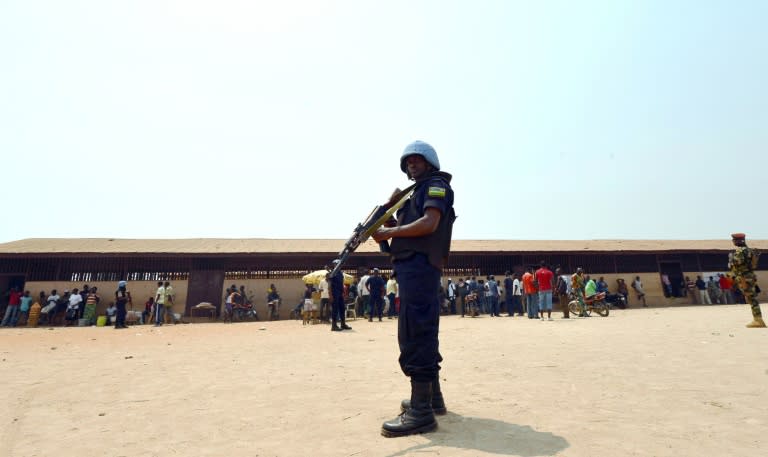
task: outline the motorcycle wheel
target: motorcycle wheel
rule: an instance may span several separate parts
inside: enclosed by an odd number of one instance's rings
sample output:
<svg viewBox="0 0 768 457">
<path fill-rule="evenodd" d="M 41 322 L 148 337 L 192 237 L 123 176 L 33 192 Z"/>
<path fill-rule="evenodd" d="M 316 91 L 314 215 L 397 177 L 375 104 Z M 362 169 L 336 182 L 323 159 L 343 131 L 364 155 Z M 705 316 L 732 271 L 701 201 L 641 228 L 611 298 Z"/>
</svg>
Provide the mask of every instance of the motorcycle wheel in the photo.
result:
<svg viewBox="0 0 768 457">
<path fill-rule="evenodd" d="M 578 316 L 580 312 L 579 308 L 579 304 L 577 300 L 573 300 L 568 303 L 568 305 L 569 313 Z"/>
<path fill-rule="evenodd" d="M 595 310 L 599 315 L 603 317 L 607 317 L 609 314 L 609 308 L 605 302 L 601 302 L 594 307 Z"/>
</svg>

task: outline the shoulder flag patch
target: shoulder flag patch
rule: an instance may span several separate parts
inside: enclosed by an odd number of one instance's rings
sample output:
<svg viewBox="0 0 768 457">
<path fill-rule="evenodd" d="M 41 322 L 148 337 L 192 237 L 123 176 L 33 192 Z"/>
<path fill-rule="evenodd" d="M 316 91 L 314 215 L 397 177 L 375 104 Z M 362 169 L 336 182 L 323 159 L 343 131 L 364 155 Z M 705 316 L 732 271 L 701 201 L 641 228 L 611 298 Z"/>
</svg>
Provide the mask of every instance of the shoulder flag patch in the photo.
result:
<svg viewBox="0 0 768 457">
<path fill-rule="evenodd" d="M 429 187 L 428 190 L 428 195 L 429 197 L 433 197 L 444 198 L 446 193 L 446 189 L 441 187 Z"/>
</svg>

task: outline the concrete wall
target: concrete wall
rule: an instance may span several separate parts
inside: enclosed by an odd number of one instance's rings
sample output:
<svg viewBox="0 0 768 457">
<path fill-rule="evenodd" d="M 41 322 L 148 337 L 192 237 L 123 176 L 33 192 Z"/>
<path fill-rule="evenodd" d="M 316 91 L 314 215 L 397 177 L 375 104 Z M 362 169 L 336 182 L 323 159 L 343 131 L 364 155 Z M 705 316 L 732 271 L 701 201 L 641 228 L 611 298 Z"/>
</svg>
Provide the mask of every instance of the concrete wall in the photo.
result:
<svg viewBox="0 0 768 457">
<path fill-rule="evenodd" d="M 270 280 L 260 279 L 258 280 L 236 280 L 226 282 L 219 293 L 223 300 L 225 289 L 233 284 L 239 287 L 244 284 L 248 296 L 253 298 L 260 318 L 264 319 L 267 315 L 266 299 L 268 287 L 272 284 L 276 286 L 282 298 L 282 305 L 280 311 L 280 319 L 287 319 L 293 307 L 303 300 L 305 287 L 301 279 L 274 279 Z M 144 304 L 150 297 L 154 297 L 157 289 L 157 281 L 130 281 L 127 288 L 132 297 L 134 310 L 139 311 L 144 310 Z M 31 295 L 36 299 L 41 291 L 45 291 L 48 296 L 52 289 L 56 289 L 59 295 L 63 295 L 63 290 L 81 289 L 84 284 L 64 281 L 30 281 L 25 284 L 25 290 L 29 290 Z M 94 282 L 87 284 L 91 287 L 97 287 L 97 292 L 101 297 L 101 301 L 97 308 L 97 314 L 104 314 L 109 303 L 114 301 L 114 293 L 117 287 L 117 282 Z M 176 296 L 174 312 L 183 313 L 186 308 L 188 280 L 171 281 Z"/>
<path fill-rule="evenodd" d="M 280 309 L 280 319 L 289 319 L 291 310 L 302 301 L 305 287 L 301 279 L 257 279 L 255 280 L 232 280 L 225 282 L 220 292 L 223 302 L 224 290 L 233 284 L 239 287 L 245 285 L 247 295 L 251 298 L 261 319 L 265 319 L 267 315 L 266 295 L 269 285 L 274 284 L 282 298 L 282 305 Z M 668 298 L 664 297 L 659 273 L 619 274 L 605 274 L 595 273 L 590 275 L 596 280 L 601 276 L 605 278 L 611 292 L 616 292 L 616 279 L 623 278 L 628 285 L 630 293 L 629 301 L 632 308 L 638 306 L 637 295 L 630 286 L 636 275 L 641 277 L 646 294 L 646 300 L 649 306 L 666 306 L 689 305 L 695 303 L 690 296 L 683 298 Z M 135 281 L 128 283 L 128 289 L 132 295 L 135 310 L 140 311 L 149 297 L 154 297 L 157 286 L 156 281 Z M 53 288 L 57 289 L 60 295 L 67 289 L 81 288 L 83 284 L 62 281 L 54 282 L 32 282 L 25 283 L 25 290 L 29 290 L 32 296 L 36 298 L 43 289 L 48 295 Z M 95 282 L 88 285 L 97 287 L 102 299 L 97 312 L 102 315 L 105 309 L 114 298 L 114 292 L 117 286 L 117 282 Z M 172 281 L 176 297 L 174 312 L 183 313 L 186 308 L 188 281 Z M 768 271 L 758 271 L 757 275 L 759 284 L 763 284 L 765 288 L 758 298 L 762 301 L 768 294 Z M 693 280 L 702 272 L 683 272 L 684 276 L 690 276 Z M 503 282 L 504 272 L 493 275 Z M 443 278 L 444 285 L 447 278 Z M 458 277 L 453 278 L 458 282 Z"/>
</svg>

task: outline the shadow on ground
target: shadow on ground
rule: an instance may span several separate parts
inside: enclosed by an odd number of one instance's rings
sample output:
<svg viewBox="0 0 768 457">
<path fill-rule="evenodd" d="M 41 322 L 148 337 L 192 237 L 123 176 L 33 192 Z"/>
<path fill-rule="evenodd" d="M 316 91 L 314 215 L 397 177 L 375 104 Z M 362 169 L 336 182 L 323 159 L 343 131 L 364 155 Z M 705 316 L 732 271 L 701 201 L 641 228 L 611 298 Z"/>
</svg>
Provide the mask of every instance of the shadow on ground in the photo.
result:
<svg viewBox="0 0 768 457">
<path fill-rule="evenodd" d="M 389 457 L 406 456 L 437 446 L 450 447 L 473 450 L 496 454 L 528 457 L 554 455 L 570 446 L 564 438 L 548 432 L 540 432 L 533 429 L 529 426 L 512 424 L 491 419 L 461 416 L 450 412 L 444 416 L 439 416 L 439 428 L 434 432 L 420 435 L 431 442 L 417 445 L 393 454 Z"/>
</svg>

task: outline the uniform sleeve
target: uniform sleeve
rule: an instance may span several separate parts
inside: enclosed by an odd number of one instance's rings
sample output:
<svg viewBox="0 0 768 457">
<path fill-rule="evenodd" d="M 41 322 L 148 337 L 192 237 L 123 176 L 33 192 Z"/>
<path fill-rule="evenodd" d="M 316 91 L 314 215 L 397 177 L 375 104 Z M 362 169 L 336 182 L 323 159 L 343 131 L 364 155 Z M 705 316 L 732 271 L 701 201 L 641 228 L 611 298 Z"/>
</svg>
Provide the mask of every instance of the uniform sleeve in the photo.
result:
<svg viewBox="0 0 768 457">
<path fill-rule="evenodd" d="M 423 209 L 431 208 L 435 208 L 439 210 L 441 214 L 445 214 L 447 210 L 453 203 L 453 191 L 445 180 L 441 179 L 431 179 L 424 188 L 424 198 Z"/>
</svg>

